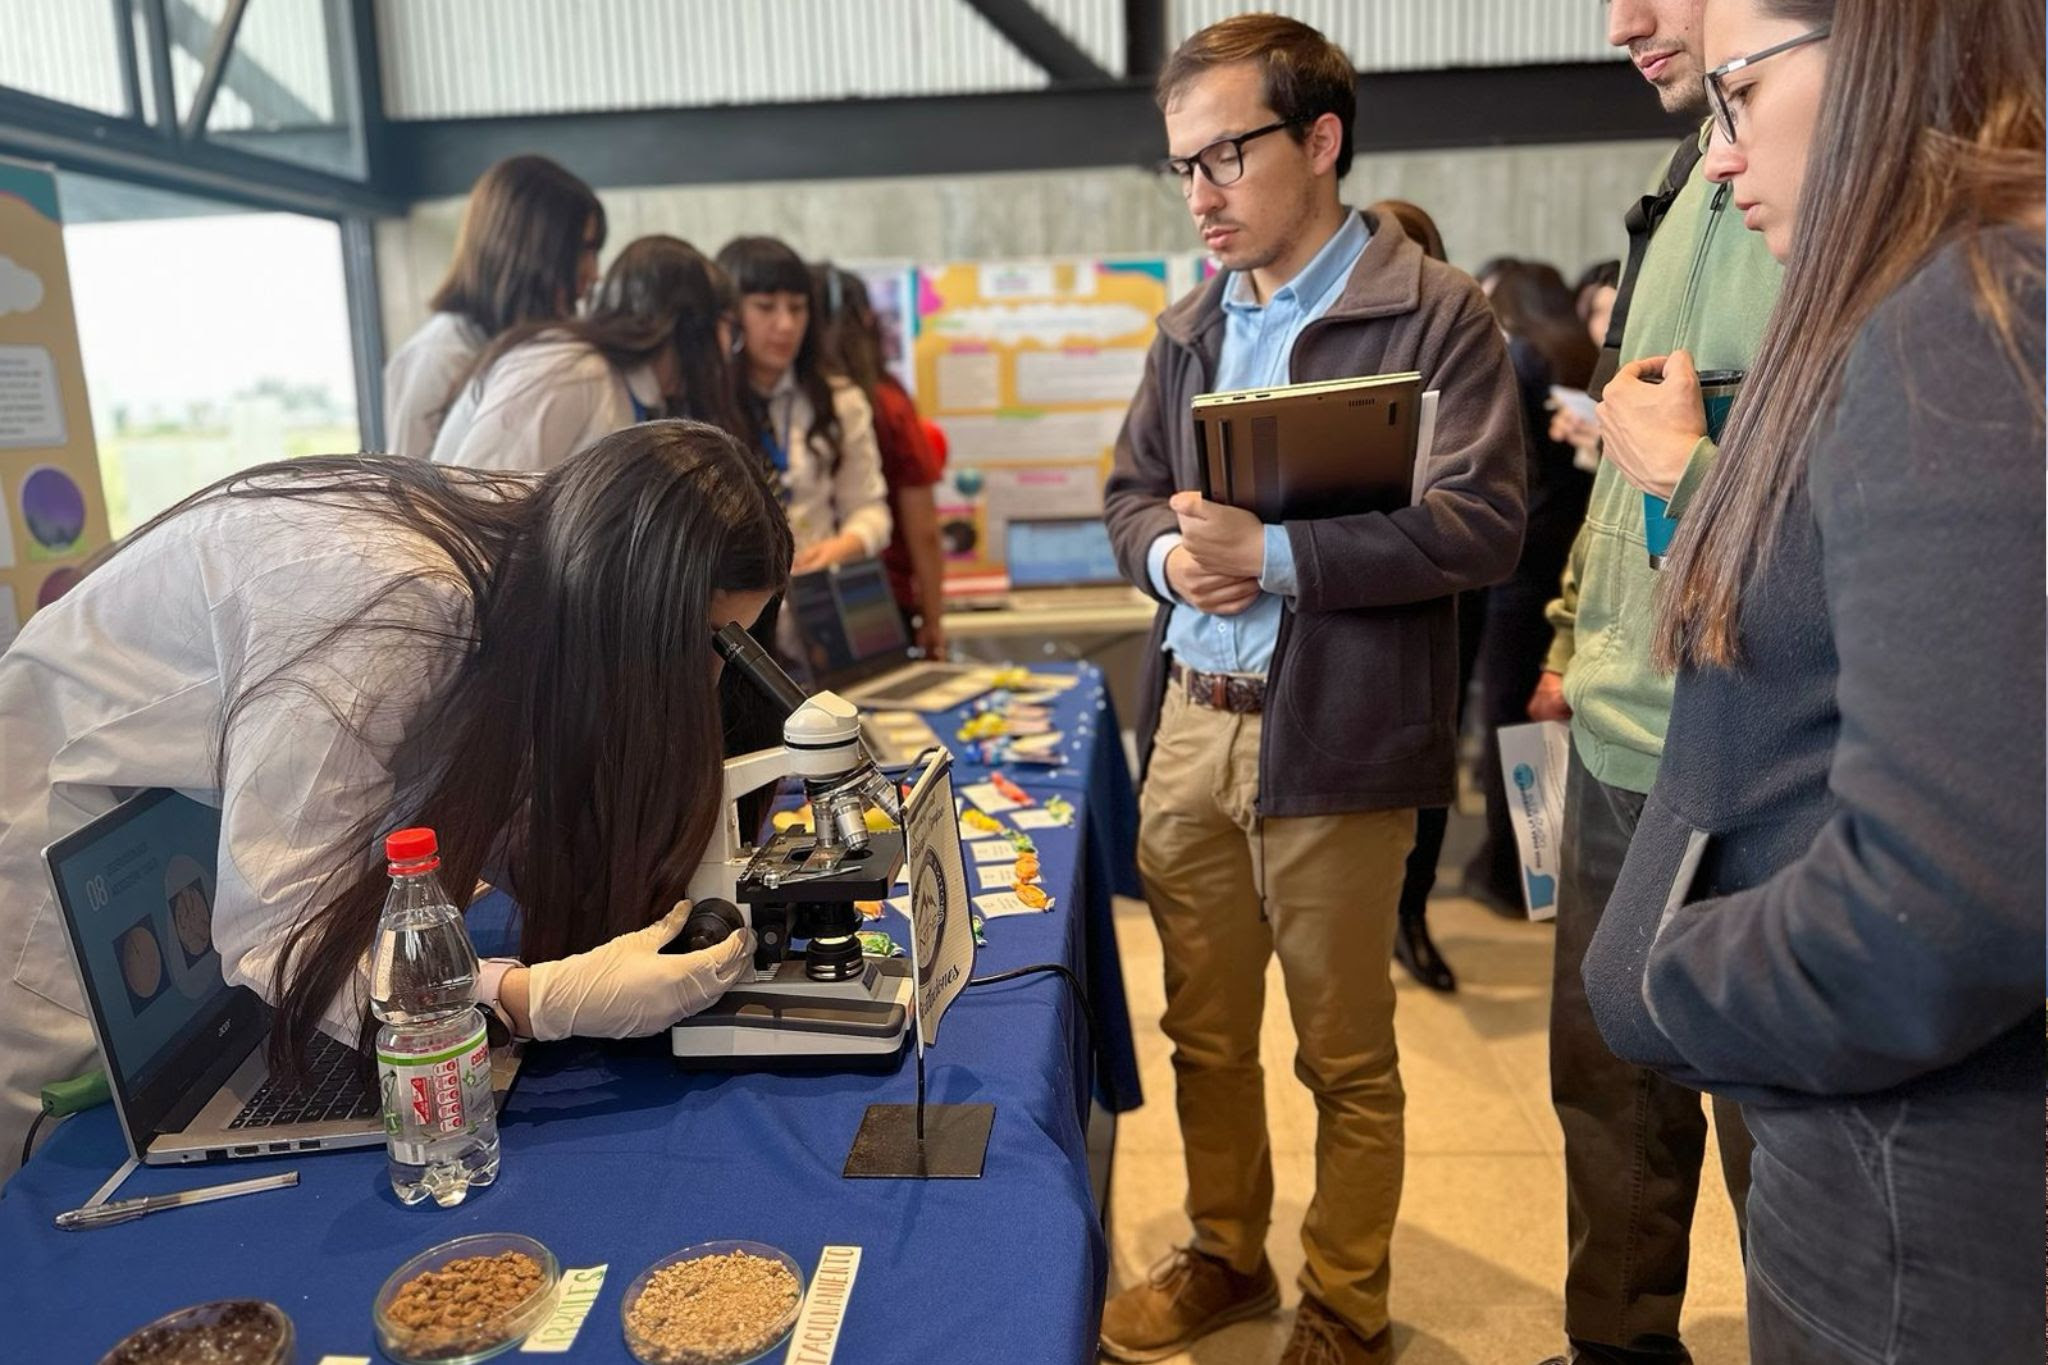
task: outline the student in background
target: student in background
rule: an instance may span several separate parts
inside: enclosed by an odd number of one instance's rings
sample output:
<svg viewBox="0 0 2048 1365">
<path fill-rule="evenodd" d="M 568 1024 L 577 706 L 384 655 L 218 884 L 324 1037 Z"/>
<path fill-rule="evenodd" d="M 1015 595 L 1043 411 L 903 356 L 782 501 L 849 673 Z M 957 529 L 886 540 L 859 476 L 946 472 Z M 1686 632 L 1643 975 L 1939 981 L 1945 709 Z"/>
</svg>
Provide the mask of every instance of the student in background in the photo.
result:
<svg viewBox="0 0 2048 1365">
<path fill-rule="evenodd" d="M 1599 1032 L 1618 1055 L 1685 1086 L 1739 1098 L 1754 1141 L 1746 1250 L 1750 1360 L 1757 1365 L 2001 1365 L 2041 1358 L 2042 1300 L 2043 616 L 2035 586 L 2042 561 L 2044 11 L 2028 0 L 1712 0 L 1703 35 L 1717 130 L 1704 164 L 1787 272 L 1715 466 L 1693 497 L 1665 568 L 1654 640 L 1658 663 L 1678 670 L 1663 762 L 1583 968 Z M 1692 358 L 1655 353 L 1625 367 L 1608 386 L 1604 424 L 1634 487 L 1668 496 L 1685 476 L 1686 433 L 1703 427 Z"/>
<path fill-rule="evenodd" d="M 395 457 L 319 457 L 259 466 L 199 492 L 122 541 L 75 589 L 30 621 L 0 659 L 0 950 L 0 1171 L 11 1168 L 40 1086 L 85 1069 L 95 1046 L 39 851 L 146 786 L 178 787 L 222 810 L 213 931 L 227 981 L 250 987 L 276 1010 L 273 1063 L 292 1075 L 316 1030 L 360 1047 L 368 1033 L 366 960 L 390 882 L 373 851 L 384 832 L 422 822 L 436 828 L 447 886 L 469 888 L 488 864 L 521 905 L 520 962 L 486 963 L 478 994 L 526 1037 L 628 1037 L 654 1033 L 719 996 L 750 962 L 748 934 L 699 953 L 659 952 L 683 927 L 676 905 L 721 816 L 720 668 L 711 633 L 726 622 L 751 623 L 786 580 L 792 550 L 782 512 L 739 442 L 702 424 L 661 421 L 616 434 L 538 478 L 504 477 Z"/>
<path fill-rule="evenodd" d="M 1586 329 L 1596 348 L 1604 344 L 1618 291 L 1621 263 L 1616 259 L 1609 259 L 1592 264 L 1584 271 L 1574 287 L 1575 311 Z"/>
<path fill-rule="evenodd" d="M 739 300 L 740 356 L 732 382 L 752 439 L 778 473 L 797 548 L 796 573 L 879 555 L 889 541 L 892 523 L 872 407 L 858 385 L 827 370 L 820 327 L 814 326 L 813 284 L 809 269 L 793 249 L 773 237 L 737 237 L 719 251 L 718 262 L 731 278 Z"/>
<path fill-rule="evenodd" d="M 1448 807 L 1428 807 L 1417 810 L 1415 844 L 1407 859 L 1399 904 L 1399 922 L 1393 957 L 1420 985 L 1446 994 L 1456 990 L 1456 976 L 1430 935 L 1426 917 L 1448 824 Z M 1480 642 L 1485 594 L 1483 590 L 1457 594 L 1458 651 L 1456 727 L 1462 733 L 1466 698 Z M 1441 231 L 1431 216 L 1417 205 L 1404 200 L 1382 200 L 1367 210 L 1393 219 L 1430 260 L 1448 261 Z"/>
<path fill-rule="evenodd" d="M 426 459 L 434 448 L 436 432 L 460 382 L 487 344 L 515 326 L 569 318 L 598 277 L 598 256 L 606 237 L 606 213 L 588 185 L 547 158 L 522 154 L 499 162 L 478 178 L 465 207 L 449 272 L 430 300 L 432 315 L 387 361 L 384 372 L 385 445 L 392 453 Z"/>
<path fill-rule="evenodd" d="M 1527 520 L 1522 552 L 1512 577 L 1486 590 L 1483 639 L 1478 654 L 1483 745 L 1477 776 L 1486 803 L 1486 835 L 1464 868 L 1466 892 L 1516 917 L 1524 908 L 1520 863 L 1500 760 L 1497 732 L 1501 726 L 1527 722 L 1526 706 L 1549 651 L 1551 632 L 1545 613 L 1584 518 L 1594 476 L 1576 465 L 1572 447 L 1547 437 L 1552 385 L 1584 390 L 1598 354 L 1576 310 L 1574 294 L 1553 266 L 1518 259 L 1501 266 L 1489 299 L 1507 340 L 1520 392 L 1526 436 Z"/>
<path fill-rule="evenodd" d="M 734 342 L 733 293 L 723 271 L 689 244 L 672 237 L 650 236 L 629 243 L 604 276 L 587 317 L 549 323 L 528 323 L 505 334 L 485 350 L 461 385 L 432 450 L 435 462 L 499 470 L 546 470 L 611 432 L 657 416 L 689 417 L 737 434 L 746 430 L 732 399 L 727 358 Z"/>
<path fill-rule="evenodd" d="M 926 658 L 943 659 L 943 554 L 933 490 L 943 471 L 943 455 L 931 444 L 913 399 L 884 363 L 884 346 L 880 323 L 862 278 L 828 263 L 812 267 L 821 320 L 831 365 L 857 386 L 870 403 L 893 524 L 893 534 L 882 556 L 894 594 Z"/>
</svg>

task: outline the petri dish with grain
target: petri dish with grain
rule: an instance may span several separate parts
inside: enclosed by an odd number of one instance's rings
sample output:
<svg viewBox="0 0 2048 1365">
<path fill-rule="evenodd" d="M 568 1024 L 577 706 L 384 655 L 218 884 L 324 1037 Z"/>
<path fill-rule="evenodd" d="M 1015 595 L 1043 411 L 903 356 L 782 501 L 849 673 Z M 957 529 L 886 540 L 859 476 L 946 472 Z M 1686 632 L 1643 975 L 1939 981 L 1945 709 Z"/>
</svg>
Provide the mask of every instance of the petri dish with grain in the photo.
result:
<svg viewBox="0 0 2048 1365">
<path fill-rule="evenodd" d="M 794 1259 L 779 1249 L 752 1241 L 714 1241 L 691 1246 L 655 1262 L 628 1286 L 621 1308 L 625 1339 L 635 1358 L 645 1365 L 747 1365 L 782 1345 L 795 1325 L 804 1297 L 804 1275 Z"/>
<path fill-rule="evenodd" d="M 517 1346 L 550 1316 L 561 1277 L 556 1257 L 538 1240 L 513 1233 L 472 1234 L 439 1244 L 409 1259 L 388 1277 L 376 1296 L 373 1312 L 380 1348 L 401 1365 L 471 1365 Z"/>
</svg>

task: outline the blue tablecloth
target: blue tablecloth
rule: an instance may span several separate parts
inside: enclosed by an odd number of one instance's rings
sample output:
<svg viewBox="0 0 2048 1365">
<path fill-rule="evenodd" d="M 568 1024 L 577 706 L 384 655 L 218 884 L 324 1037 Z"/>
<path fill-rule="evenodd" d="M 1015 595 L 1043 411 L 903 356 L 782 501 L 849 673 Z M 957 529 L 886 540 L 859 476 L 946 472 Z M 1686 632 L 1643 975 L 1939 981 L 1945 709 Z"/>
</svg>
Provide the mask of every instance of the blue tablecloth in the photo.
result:
<svg viewBox="0 0 2048 1365">
<path fill-rule="evenodd" d="M 1070 987 L 1052 975 L 967 990 L 948 1013 L 926 1074 L 933 1102 L 992 1101 L 998 1112 L 980 1181 L 844 1181 L 840 1168 L 868 1103 L 911 1101 L 915 1083 L 908 1057 L 887 1073 L 693 1073 L 677 1070 L 660 1042 L 618 1045 L 567 1043 L 534 1048 L 502 1118 L 504 1169 L 499 1181 L 455 1211 L 401 1207 L 391 1193 L 380 1149 L 135 1173 L 120 1195 L 152 1194 L 297 1167 L 302 1185 L 82 1233 L 56 1232 L 50 1218 L 82 1203 L 126 1154 L 109 1109 L 68 1120 L 0 1196 L 0 1358 L 23 1361 L 90 1361 L 131 1328 L 178 1306 L 224 1297 L 270 1298 L 293 1316 L 305 1365 L 330 1354 L 376 1357 L 369 1305 L 382 1278 L 413 1253 L 449 1237 L 498 1229 L 535 1235 L 568 1267 L 610 1265 L 604 1289 L 570 1356 L 578 1361 L 629 1362 L 618 1320 L 626 1283 L 660 1255 L 706 1239 L 746 1238 L 782 1247 L 810 1272 L 827 1244 L 864 1249 L 838 1357 L 841 1362 L 1091 1362 L 1107 1258 L 1091 1198 L 1084 1146 L 1089 1051 Z M 1102 1034 L 1097 1089 L 1118 1109 L 1137 1104 L 1136 1069 L 1108 909 L 1110 891 L 1133 888 L 1131 782 L 1099 675 L 1089 668 L 1057 709 L 1076 761 L 1064 772 L 1011 771 L 1030 791 L 1065 794 L 1077 806 L 1076 828 L 1034 832 L 1055 911 L 991 921 L 977 972 L 1059 960 L 1083 975 Z M 960 765 L 961 784 L 979 780 L 979 768 Z"/>
</svg>

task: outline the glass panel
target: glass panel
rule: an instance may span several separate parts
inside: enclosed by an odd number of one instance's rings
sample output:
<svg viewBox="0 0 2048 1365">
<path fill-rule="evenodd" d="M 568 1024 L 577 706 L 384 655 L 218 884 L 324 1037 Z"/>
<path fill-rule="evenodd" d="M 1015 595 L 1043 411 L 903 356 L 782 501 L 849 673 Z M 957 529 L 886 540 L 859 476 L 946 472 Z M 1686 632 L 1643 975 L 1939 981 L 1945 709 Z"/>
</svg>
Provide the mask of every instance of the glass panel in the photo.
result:
<svg viewBox="0 0 2048 1365">
<path fill-rule="evenodd" d="M 112 0 L 0 0 L 0 85 L 118 117 L 128 115 L 116 24 L 116 11 Z"/>
<path fill-rule="evenodd" d="M 366 173 L 362 159 L 345 0 L 250 0 L 206 126 L 209 139 L 215 143 L 359 179 Z"/>
<path fill-rule="evenodd" d="M 112 531 L 120 536 L 187 494 L 236 470 L 283 457 L 355 451 L 360 445 L 339 225 L 323 219 L 263 212 L 67 174 L 60 181 L 71 282 Z"/>
</svg>

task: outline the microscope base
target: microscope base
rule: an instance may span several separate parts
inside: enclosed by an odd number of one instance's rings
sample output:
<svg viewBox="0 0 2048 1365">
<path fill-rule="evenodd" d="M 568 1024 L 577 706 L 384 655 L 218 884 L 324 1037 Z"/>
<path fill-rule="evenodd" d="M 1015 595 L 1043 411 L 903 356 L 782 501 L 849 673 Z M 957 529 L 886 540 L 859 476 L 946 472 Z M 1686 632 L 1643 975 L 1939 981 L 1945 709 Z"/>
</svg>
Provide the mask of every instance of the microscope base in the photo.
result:
<svg viewBox="0 0 2048 1365">
<path fill-rule="evenodd" d="M 866 959 L 861 976 L 842 982 L 817 982 L 805 976 L 802 962 L 782 962 L 768 979 L 735 984 L 717 1003 L 671 1027 L 672 1052 L 681 1063 L 718 1066 L 860 1062 L 895 1056 L 905 1042 L 912 990 L 910 963 L 896 959 Z"/>
</svg>

